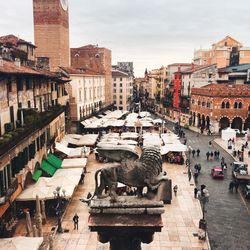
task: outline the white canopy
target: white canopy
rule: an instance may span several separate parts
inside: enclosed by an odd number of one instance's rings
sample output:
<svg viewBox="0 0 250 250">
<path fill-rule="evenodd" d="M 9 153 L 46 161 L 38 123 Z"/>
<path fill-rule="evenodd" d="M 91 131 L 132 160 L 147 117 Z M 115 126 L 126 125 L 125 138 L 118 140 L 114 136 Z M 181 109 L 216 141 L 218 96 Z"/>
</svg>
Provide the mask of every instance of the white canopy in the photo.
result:
<svg viewBox="0 0 250 250">
<path fill-rule="evenodd" d="M 43 242 L 43 237 L 27 237 L 17 236 L 19 237 L 5 238 L 0 239 L 0 249 L 3 250 L 35 250 L 39 249 L 39 248 Z"/>
<path fill-rule="evenodd" d="M 160 119 L 154 119 L 153 122 L 155 124 L 162 124 L 163 121 Z"/>
<path fill-rule="evenodd" d="M 161 147 L 161 155 L 164 155 L 168 153 L 169 152 L 183 152 L 187 151 L 187 146 L 180 143 L 176 143 L 174 144 L 167 144 Z"/>
<path fill-rule="evenodd" d="M 18 201 L 23 201 L 36 200 L 36 195 L 38 195 L 40 200 L 41 199 L 47 200 L 51 199 L 54 199 L 54 193 L 53 193 L 58 186 L 62 187 L 60 191 L 63 195 L 62 190 L 66 190 L 65 191 L 66 198 L 70 198 L 73 194 L 75 188 L 78 184 L 81 176 L 82 170 L 81 168 L 72 168 L 70 169 L 59 169 L 55 172 L 54 176 L 50 178 L 48 177 L 40 177 L 38 181 L 38 182 L 33 185 L 28 186 L 17 198 Z"/>
<path fill-rule="evenodd" d="M 87 158 L 73 158 L 71 159 L 65 159 L 62 161 L 62 165 L 61 166 L 63 169 L 68 168 L 82 168 L 86 166 L 87 162 Z"/>
<path fill-rule="evenodd" d="M 222 130 L 221 137 L 224 141 L 228 141 L 230 139 L 234 139 L 235 141 L 236 137 L 236 132 L 235 130 L 230 128 L 225 128 L 227 129 Z"/>
<path fill-rule="evenodd" d="M 134 132 L 123 132 L 121 135 L 121 139 L 123 139 L 127 138 L 128 140 L 128 138 L 133 139 L 137 139 L 139 137 L 138 133 Z"/>
<path fill-rule="evenodd" d="M 145 111 L 141 112 L 140 113 L 140 117 L 148 117 L 152 115 L 149 113 L 150 112 Z"/>
<path fill-rule="evenodd" d="M 118 144 L 121 145 L 127 144 L 128 145 L 137 145 L 138 143 L 136 141 L 132 140 L 119 140 Z"/>
<path fill-rule="evenodd" d="M 66 146 L 63 144 L 57 142 L 55 148 L 57 150 L 65 154 L 70 158 L 78 157 L 82 157 L 84 155 L 83 148 L 83 147 L 74 148 L 70 148 Z"/>
</svg>

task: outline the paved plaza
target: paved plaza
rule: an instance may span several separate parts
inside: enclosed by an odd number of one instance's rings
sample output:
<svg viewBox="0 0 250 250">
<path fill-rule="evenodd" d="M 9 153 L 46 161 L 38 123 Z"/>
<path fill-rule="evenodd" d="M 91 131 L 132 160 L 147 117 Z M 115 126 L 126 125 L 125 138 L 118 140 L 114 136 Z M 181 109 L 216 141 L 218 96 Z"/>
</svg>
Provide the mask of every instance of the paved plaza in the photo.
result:
<svg viewBox="0 0 250 250">
<path fill-rule="evenodd" d="M 193 167 L 195 163 L 200 163 L 202 167 L 201 172 L 199 176 L 197 185 L 206 184 L 210 194 L 206 217 L 207 218 L 209 239 L 212 250 L 216 249 L 223 250 L 232 250 L 239 249 L 246 250 L 250 249 L 250 243 L 249 239 L 250 229 L 250 225 L 249 202 L 244 200 L 240 192 L 238 193 L 229 193 L 229 184 L 232 179 L 230 163 L 234 161 L 232 157 L 227 151 L 223 149 L 223 144 L 218 145 L 215 141 L 220 142 L 221 140 L 216 137 L 201 135 L 197 136 L 197 133 L 186 129 L 184 129 L 187 139 L 187 144 L 195 149 L 199 148 L 201 150 L 200 157 L 191 157 L 191 166 Z M 220 157 L 224 157 L 228 167 L 223 180 L 216 180 L 211 178 L 210 173 L 212 167 L 216 166 L 220 166 L 220 160 L 206 160 L 206 151 L 220 150 Z M 173 125 L 172 121 L 167 123 L 168 128 L 172 129 Z M 213 141 L 211 149 L 209 147 L 209 141 Z"/>
<path fill-rule="evenodd" d="M 143 249 L 179 250 L 198 249 L 196 250 L 209 249 L 208 243 L 198 240 L 199 239 L 192 234 L 198 232 L 198 223 L 201 216 L 201 211 L 199 201 L 193 198 L 193 192 L 194 186 L 188 182 L 186 167 L 172 164 L 164 164 L 164 169 L 172 180 L 173 185 L 178 185 L 177 197 L 173 197 L 172 204 L 169 205 L 165 205 L 165 212 L 162 217 L 164 226 L 161 233 L 156 233 L 153 242 L 148 245 L 143 243 Z M 109 244 L 102 244 L 97 241 L 97 233 L 91 233 L 88 228 L 88 209 L 87 205 L 79 201 L 79 198 L 86 197 L 89 192 L 94 192 L 94 176 L 95 170 L 103 167 L 103 164 L 97 163 L 95 160 L 93 155 L 90 155 L 87 169 L 88 173 L 85 178 L 85 183 L 78 187 L 67 210 L 66 214 L 63 220 L 63 227 L 69 229 L 69 233 L 57 234 L 55 242 L 55 250 L 71 250 L 82 249 L 90 250 L 99 249 L 109 249 Z M 72 218 L 76 212 L 80 218 L 79 223 L 79 230 L 74 230 Z"/>
</svg>

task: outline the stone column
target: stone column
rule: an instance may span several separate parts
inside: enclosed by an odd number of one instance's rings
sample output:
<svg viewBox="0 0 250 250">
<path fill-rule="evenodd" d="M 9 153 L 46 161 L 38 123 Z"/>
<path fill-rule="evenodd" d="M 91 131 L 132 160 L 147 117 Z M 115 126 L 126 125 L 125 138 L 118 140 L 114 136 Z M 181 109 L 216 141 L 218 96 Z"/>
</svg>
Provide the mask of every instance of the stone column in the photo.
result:
<svg viewBox="0 0 250 250">
<path fill-rule="evenodd" d="M 28 212 L 26 212 L 26 224 L 27 236 L 30 237 L 33 235 L 31 222 L 30 213 Z"/>
<path fill-rule="evenodd" d="M 41 208 L 42 212 L 42 224 L 46 224 L 46 218 L 45 203 L 43 199 L 41 202 L 41 206 L 42 210 Z"/>
<path fill-rule="evenodd" d="M 40 201 L 38 196 L 36 196 L 36 213 L 35 217 L 36 225 L 38 232 L 38 236 L 41 237 L 42 237 L 43 234 L 42 229 L 42 219 L 41 210 Z"/>
</svg>

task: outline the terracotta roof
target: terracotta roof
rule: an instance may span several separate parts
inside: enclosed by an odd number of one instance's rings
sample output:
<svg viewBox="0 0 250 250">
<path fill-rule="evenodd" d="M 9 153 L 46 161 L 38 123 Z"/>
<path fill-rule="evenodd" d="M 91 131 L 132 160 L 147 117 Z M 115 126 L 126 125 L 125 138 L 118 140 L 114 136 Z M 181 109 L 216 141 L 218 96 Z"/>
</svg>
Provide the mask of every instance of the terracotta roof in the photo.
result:
<svg viewBox="0 0 250 250">
<path fill-rule="evenodd" d="M 41 73 L 29 67 L 24 66 L 20 66 L 20 67 L 15 65 L 15 63 L 11 61 L 3 60 L 3 64 L 2 67 L 0 64 L 0 73 L 5 74 L 26 74 L 39 75 L 43 75 L 43 73 Z"/>
<path fill-rule="evenodd" d="M 195 66 L 192 68 L 185 69 L 180 71 L 181 73 L 186 74 L 184 73 L 188 74 L 186 73 L 192 73 L 196 71 L 202 70 L 203 69 L 208 68 L 212 66 L 214 66 L 217 64 L 214 64 L 210 65 L 205 65 L 199 66 Z"/>
<path fill-rule="evenodd" d="M 24 41 L 26 40 L 21 39 L 14 35 L 10 34 L 11 35 L 1 36 L 0 38 L 0 42 L 4 44 L 8 43 L 12 43 L 16 48 L 18 45 L 19 44 L 27 44 L 35 48 L 36 46 L 34 45 L 30 42 Z"/>
<path fill-rule="evenodd" d="M 43 70 L 34 69 L 30 67 L 24 66 L 16 66 L 14 62 L 6 60 L 3 60 L 3 62 L 2 67 L 0 63 L 0 74 L 4 74 L 21 75 L 25 75 L 42 76 L 62 81 L 68 81 L 71 79 L 61 78 L 57 73 L 49 71 Z"/>
<path fill-rule="evenodd" d="M 103 74 L 99 72 L 89 68 L 81 68 L 65 67 L 60 67 L 62 70 L 69 74 L 75 74 L 90 75 L 103 75 Z"/>
<path fill-rule="evenodd" d="M 174 63 L 172 64 L 167 65 L 169 66 L 190 66 L 193 64 L 189 63 Z"/>
<path fill-rule="evenodd" d="M 128 74 L 124 72 L 116 70 L 112 70 L 112 77 L 128 77 Z"/>
</svg>

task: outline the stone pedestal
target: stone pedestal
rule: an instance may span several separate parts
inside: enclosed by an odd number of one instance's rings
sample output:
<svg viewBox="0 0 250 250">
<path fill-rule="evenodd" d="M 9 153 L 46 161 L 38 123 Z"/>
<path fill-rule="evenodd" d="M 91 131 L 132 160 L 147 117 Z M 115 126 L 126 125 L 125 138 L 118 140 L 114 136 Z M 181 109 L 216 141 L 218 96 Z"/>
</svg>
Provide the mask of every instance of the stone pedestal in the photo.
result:
<svg viewBox="0 0 250 250">
<path fill-rule="evenodd" d="M 92 200 L 90 207 L 89 227 L 92 232 L 98 232 L 98 240 L 103 243 L 110 242 L 110 250 L 137 250 L 141 249 L 141 243 L 146 243 L 148 244 L 153 241 L 154 232 L 160 232 L 163 225 L 162 223 L 161 214 L 164 213 L 164 207 L 163 202 L 153 201 L 144 198 L 140 199 L 134 196 L 119 196 L 117 202 L 111 203 L 109 198 Z"/>
</svg>

